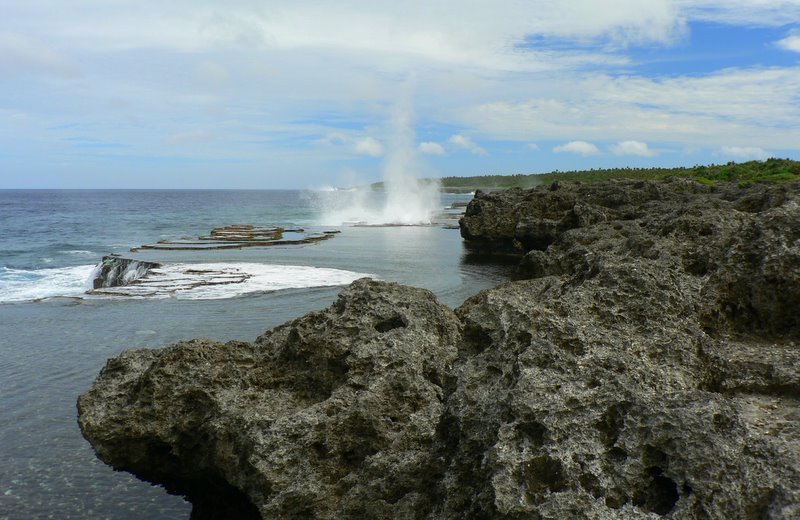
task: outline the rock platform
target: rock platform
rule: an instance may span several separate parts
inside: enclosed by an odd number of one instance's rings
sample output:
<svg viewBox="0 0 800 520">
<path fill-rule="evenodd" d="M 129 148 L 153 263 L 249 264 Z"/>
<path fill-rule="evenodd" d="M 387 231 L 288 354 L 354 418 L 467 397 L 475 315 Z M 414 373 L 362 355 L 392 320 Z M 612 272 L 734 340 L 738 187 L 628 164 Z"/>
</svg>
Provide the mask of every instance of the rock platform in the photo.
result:
<svg viewBox="0 0 800 520">
<path fill-rule="evenodd" d="M 208 235 L 195 238 L 186 238 L 170 240 L 164 240 L 131 248 L 131 252 L 146 250 L 171 251 L 197 251 L 246 248 L 251 247 L 266 247 L 270 246 L 311 244 L 332 238 L 339 231 L 326 231 L 319 233 L 309 233 L 303 228 L 289 229 L 280 227 L 258 226 L 247 224 L 236 224 L 212 229 Z"/>
</svg>

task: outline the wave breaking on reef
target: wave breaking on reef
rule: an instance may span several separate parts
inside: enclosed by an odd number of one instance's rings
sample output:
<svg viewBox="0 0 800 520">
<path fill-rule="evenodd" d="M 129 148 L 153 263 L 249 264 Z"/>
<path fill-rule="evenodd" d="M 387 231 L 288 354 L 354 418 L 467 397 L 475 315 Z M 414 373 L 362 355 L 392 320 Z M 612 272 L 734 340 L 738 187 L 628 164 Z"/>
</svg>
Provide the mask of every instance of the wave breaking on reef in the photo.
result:
<svg viewBox="0 0 800 520">
<path fill-rule="evenodd" d="M 100 265 L 86 265 L 63 268 L 28 270 L 0 268 L 0 303 L 35 301 L 61 297 L 72 298 L 169 298 L 201 300 L 234 298 L 250 294 L 292 289 L 346 285 L 357 279 L 374 275 L 337 269 L 307 266 L 242 263 L 150 264 L 158 267 L 147 267 L 136 261 L 131 261 L 131 265 L 115 273 L 104 275 L 114 277 L 116 282 L 93 284 L 101 272 Z"/>
<path fill-rule="evenodd" d="M 384 191 L 373 191 L 369 187 L 352 190 L 343 190 L 314 193 L 314 202 L 320 209 L 319 224 L 325 226 L 356 225 L 427 225 L 431 223 L 432 216 L 441 210 L 441 205 L 438 184 L 422 182 L 416 179 L 410 179 L 414 182 L 386 183 Z"/>
</svg>

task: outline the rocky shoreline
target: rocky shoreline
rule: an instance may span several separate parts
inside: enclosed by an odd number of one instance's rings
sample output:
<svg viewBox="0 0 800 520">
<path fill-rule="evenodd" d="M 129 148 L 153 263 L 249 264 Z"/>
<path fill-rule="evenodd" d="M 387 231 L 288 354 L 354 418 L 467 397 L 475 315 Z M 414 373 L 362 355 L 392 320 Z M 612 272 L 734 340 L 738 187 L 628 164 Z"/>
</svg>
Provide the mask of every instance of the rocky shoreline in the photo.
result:
<svg viewBox="0 0 800 520">
<path fill-rule="evenodd" d="M 109 361 L 90 390 L 78 402 L 80 429 L 103 461 L 189 498 L 197 518 L 799 518 L 800 506 L 800 184 L 707 187 L 688 180 L 665 182 L 625 181 L 476 194 L 461 221 L 461 234 L 476 252 L 520 256 L 519 279 L 479 293 L 453 312 L 426 290 L 364 279 L 345 288 L 332 306 L 270 330 L 252 343 L 194 340 L 159 349 L 129 349 Z"/>
</svg>

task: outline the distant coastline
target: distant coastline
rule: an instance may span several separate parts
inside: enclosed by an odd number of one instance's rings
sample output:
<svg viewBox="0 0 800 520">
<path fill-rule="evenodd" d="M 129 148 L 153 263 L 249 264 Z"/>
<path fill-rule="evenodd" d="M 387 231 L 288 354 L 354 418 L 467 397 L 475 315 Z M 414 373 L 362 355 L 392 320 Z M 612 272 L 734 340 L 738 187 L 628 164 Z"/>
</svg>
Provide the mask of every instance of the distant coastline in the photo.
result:
<svg viewBox="0 0 800 520">
<path fill-rule="evenodd" d="M 440 184 L 443 193 L 468 193 L 477 189 L 486 190 L 494 190 L 514 188 L 529 188 L 554 182 L 567 183 L 571 182 L 592 183 L 616 179 L 661 180 L 671 177 L 691 178 L 704 185 L 713 185 L 719 182 L 736 182 L 742 185 L 763 181 L 778 182 L 800 179 L 800 161 L 773 158 L 763 161 L 751 161 L 740 163 L 731 162 L 724 164 L 698 165 L 691 167 L 661 168 L 621 168 L 562 171 L 528 174 L 465 176 L 453 176 L 436 179 Z M 384 190 L 384 182 L 370 184 L 372 190 Z M 423 179 L 423 182 L 433 182 L 435 179 Z"/>
</svg>

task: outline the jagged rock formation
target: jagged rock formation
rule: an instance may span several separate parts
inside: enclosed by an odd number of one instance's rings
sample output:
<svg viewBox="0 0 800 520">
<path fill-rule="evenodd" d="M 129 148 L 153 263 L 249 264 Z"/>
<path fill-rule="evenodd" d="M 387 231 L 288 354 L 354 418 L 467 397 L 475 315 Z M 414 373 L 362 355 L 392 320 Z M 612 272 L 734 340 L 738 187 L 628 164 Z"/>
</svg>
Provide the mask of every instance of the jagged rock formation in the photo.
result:
<svg viewBox="0 0 800 520">
<path fill-rule="evenodd" d="M 103 256 L 95 270 L 92 281 L 93 289 L 98 289 L 124 286 L 143 278 L 150 270 L 161 267 L 161 264 L 150 262 L 126 258 L 116 255 Z"/>
<path fill-rule="evenodd" d="M 431 456 L 438 444 L 437 427 L 444 408 L 443 381 L 456 357 L 459 323 L 452 311 L 440 304 L 429 291 L 362 279 L 345 289 L 333 307 L 283 325 L 258 338 L 254 344 L 238 342 L 223 345 L 200 339 L 159 350 L 130 350 L 109 361 L 92 389 L 79 399 L 80 427 L 103 461 L 190 497 L 198 518 L 312 518 L 358 518 L 417 517 L 434 508 L 433 494 L 443 461 Z"/>
<path fill-rule="evenodd" d="M 589 517 L 632 518 L 650 513 L 683 518 L 792 518 L 800 516 L 800 309 L 800 185 L 709 188 L 683 179 L 669 183 L 621 182 L 590 186 L 560 186 L 529 191 L 517 190 L 478 196 L 462 221 L 462 231 L 484 249 L 527 252 L 520 263 L 520 276 L 532 279 L 511 283 L 472 298 L 457 311 L 465 326 L 462 350 L 475 353 L 459 366 L 459 381 L 447 407 L 454 423 L 470 425 L 454 460 L 466 469 L 450 486 L 451 511 L 468 510 L 476 516 L 539 515 L 546 518 Z M 484 453 L 483 464 L 474 465 L 477 453 Z"/>
<path fill-rule="evenodd" d="M 79 424 L 102 460 L 190 497 L 196 518 L 661 518 L 800 518 L 800 210 L 798 185 L 708 188 L 685 180 L 668 183 L 622 182 L 591 186 L 564 186 L 475 196 L 462 222 L 462 232 L 483 250 L 523 253 L 519 279 L 475 295 L 453 313 L 426 291 L 362 279 L 344 290 L 334 306 L 274 329 L 251 344 L 196 340 L 157 350 L 130 350 L 109 361 L 91 390 L 79 399 Z"/>
</svg>

